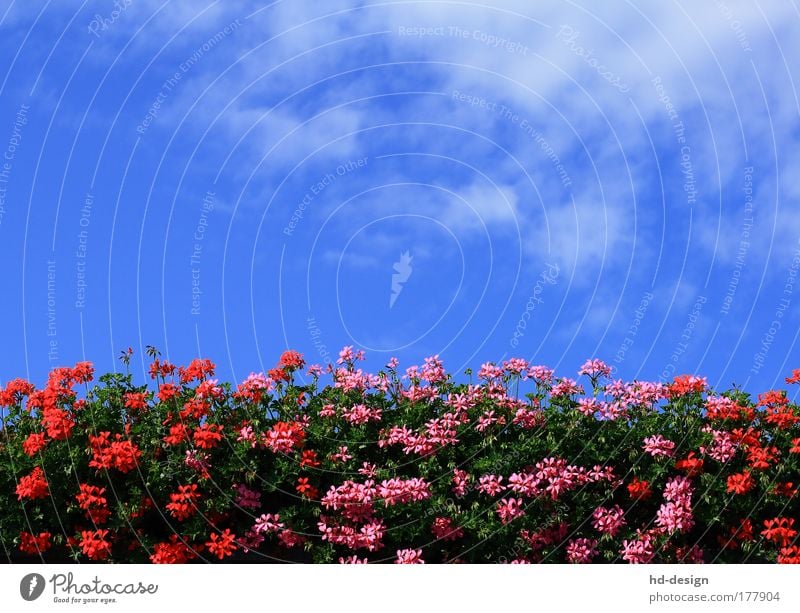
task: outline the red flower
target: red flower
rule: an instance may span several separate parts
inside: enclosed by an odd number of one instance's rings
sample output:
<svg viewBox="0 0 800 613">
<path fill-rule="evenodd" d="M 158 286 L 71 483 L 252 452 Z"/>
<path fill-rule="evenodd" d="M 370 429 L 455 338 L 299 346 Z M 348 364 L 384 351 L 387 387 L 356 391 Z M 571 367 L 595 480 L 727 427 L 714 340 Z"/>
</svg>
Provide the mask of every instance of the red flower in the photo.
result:
<svg viewBox="0 0 800 613">
<path fill-rule="evenodd" d="M 210 534 L 210 540 L 205 543 L 210 553 L 216 556 L 221 560 L 228 556 L 231 556 L 234 551 L 236 551 L 237 547 L 234 543 L 235 536 L 229 529 L 225 529 L 221 534 L 213 533 Z"/>
<path fill-rule="evenodd" d="M 22 379 L 17 378 L 8 382 L 4 390 L 0 389 L 0 407 L 9 407 L 18 403 L 26 396 L 30 396 L 36 389 L 33 385 Z"/>
<path fill-rule="evenodd" d="M 277 382 L 282 381 L 286 382 L 289 381 L 289 376 L 286 371 L 282 368 L 277 368 L 277 367 L 267 371 L 267 374 L 270 379 Z"/>
<path fill-rule="evenodd" d="M 746 494 L 752 490 L 754 486 L 754 482 L 749 472 L 745 471 L 745 472 L 733 474 L 727 478 L 727 492 L 742 495 Z"/>
<path fill-rule="evenodd" d="M 130 472 L 138 465 L 138 461 L 141 456 L 141 452 L 136 444 L 129 440 L 124 440 L 120 434 L 115 434 L 115 441 L 110 441 L 110 432 L 104 431 L 95 436 L 90 434 L 89 439 L 90 446 L 93 452 L 93 457 L 88 466 L 99 470 L 113 468 L 125 473 Z"/>
<path fill-rule="evenodd" d="M 63 440 L 69 437 L 75 424 L 66 411 L 52 407 L 44 407 L 42 414 L 42 422 L 48 436 L 55 440 Z"/>
<path fill-rule="evenodd" d="M 703 459 L 697 458 L 695 452 L 691 451 L 685 459 L 680 460 L 676 462 L 675 467 L 679 470 L 685 471 L 688 477 L 698 476 L 703 470 L 704 463 Z"/>
<path fill-rule="evenodd" d="M 297 483 L 296 490 L 300 495 L 310 499 L 314 499 L 318 498 L 318 492 L 316 488 L 310 484 L 308 478 L 304 477 L 299 477 Z"/>
<path fill-rule="evenodd" d="M 180 419 L 187 419 L 192 418 L 200 420 L 210 414 L 211 405 L 208 399 L 201 397 L 194 397 L 186 402 L 183 408 L 179 413 Z"/>
<path fill-rule="evenodd" d="M 780 552 L 777 558 L 777 562 L 781 564 L 800 564 L 800 546 L 796 546 L 785 547 L 781 548 Z"/>
<path fill-rule="evenodd" d="M 765 470 L 770 467 L 770 463 L 776 460 L 779 455 L 779 450 L 775 447 L 768 448 L 756 447 L 751 447 L 748 451 L 748 464 L 754 469 Z"/>
<path fill-rule="evenodd" d="M 48 488 L 48 483 L 45 478 L 42 468 L 37 466 L 33 470 L 30 474 L 21 478 L 16 488 L 16 493 L 19 500 L 28 499 L 33 500 L 47 497 L 49 493 Z"/>
<path fill-rule="evenodd" d="M 279 365 L 290 370 L 293 370 L 304 367 L 305 362 L 301 353 L 293 350 L 287 350 L 280 357 Z"/>
<path fill-rule="evenodd" d="M 187 426 L 183 423 L 176 423 L 170 427 L 168 435 L 163 438 L 164 442 L 169 445 L 178 445 L 189 439 L 189 434 Z"/>
<path fill-rule="evenodd" d="M 220 425 L 204 423 L 195 430 L 193 434 L 193 439 L 196 446 L 203 449 L 210 449 L 216 447 L 219 442 L 223 439 L 222 432 L 223 428 Z"/>
<path fill-rule="evenodd" d="M 166 402 L 176 397 L 180 394 L 180 388 L 174 384 L 170 383 L 162 383 L 159 388 L 158 397 L 160 402 Z"/>
<path fill-rule="evenodd" d="M 800 383 L 800 369 L 794 369 L 791 376 L 786 378 L 786 383 L 791 384 L 795 384 Z"/>
<path fill-rule="evenodd" d="M 87 383 L 93 380 L 94 368 L 92 363 L 87 361 L 76 363 L 76 365 L 72 370 L 72 378 L 77 383 Z"/>
<path fill-rule="evenodd" d="M 794 414 L 794 412 L 792 408 L 788 406 L 779 406 L 775 407 L 771 406 L 766 409 L 765 422 L 775 425 L 780 429 L 788 429 L 800 421 L 800 417 Z"/>
<path fill-rule="evenodd" d="M 22 444 L 23 450 L 28 456 L 34 456 L 46 445 L 47 441 L 45 434 L 41 433 L 31 433 Z"/>
<path fill-rule="evenodd" d="M 796 454 L 800 454 L 800 438 L 796 438 L 792 439 L 792 446 L 789 450 L 789 453 Z"/>
<path fill-rule="evenodd" d="M 772 492 L 776 495 L 782 496 L 790 498 L 797 494 L 797 489 L 792 482 L 783 482 L 775 485 Z"/>
<path fill-rule="evenodd" d="M 149 368 L 149 372 L 152 379 L 156 379 L 159 375 L 163 378 L 173 375 L 177 367 L 166 361 L 160 361 L 159 359 L 155 359 L 151 364 Z"/>
<path fill-rule="evenodd" d="M 104 496 L 106 489 L 99 487 L 81 483 L 79 487 L 80 491 L 76 496 L 80 508 L 84 510 L 88 519 L 96 524 L 102 524 L 106 522 L 111 513 L 107 506 L 107 498 Z"/>
<path fill-rule="evenodd" d="M 190 485 L 182 485 L 178 487 L 178 492 L 170 494 L 171 502 L 165 506 L 171 515 L 180 521 L 184 520 L 192 516 L 196 510 L 196 501 L 201 497 L 197 491 L 198 487 L 195 483 Z"/>
<path fill-rule="evenodd" d="M 319 467 L 321 464 L 319 460 L 315 451 L 311 450 L 303 450 L 301 458 L 300 466 L 308 466 L 314 468 Z"/>
<path fill-rule="evenodd" d="M 701 393 L 705 391 L 706 385 L 706 379 L 690 375 L 681 375 L 675 377 L 673 382 L 669 387 L 671 397 L 675 397 L 693 393 Z"/>
<path fill-rule="evenodd" d="M 777 517 L 773 519 L 764 521 L 765 530 L 760 533 L 767 539 L 784 547 L 788 546 L 797 535 L 797 530 L 793 529 L 794 522 L 794 518 Z"/>
<path fill-rule="evenodd" d="M 140 392 L 130 392 L 125 394 L 125 407 L 134 410 L 144 410 L 147 405 L 147 394 Z"/>
<path fill-rule="evenodd" d="M 50 532 L 42 532 L 37 536 L 24 531 L 20 533 L 20 539 L 19 550 L 23 553 L 30 555 L 34 555 L 45 552 L 50 549 L 52 545 Z"/>
<path fill-rule="evenodd" d="M 180 541 L 178 535 L 172 534 L 169 542 L 165 542 L 157 543 L 154 547 L 154 551 L 150 558 L 152 564 L 183 564 L 195 557 L 194 551 L 188 547 L 188 545 Z"/>
<path fill-rule="evenodd" d="M 111 544 L 106 539 L 110 531 L 106 529 L 100 529 L 95 531 L 80 531 L 81 539 L 79 545 L 83 553 L 90 559 L 96 561 L 105 560 L 111 555 Z"/>
<path fill-rule="evenodd" d="M 757 406 L 764 406 L 764 407 L 777 405 L 778 406 L 784 406 L 789 403 L 784 391 L 771 390 L 760 394 L 759 393 Z"/>
<path fill-rule="evenodd" d="M 630 497 L 636 500 L 646 500 L 651 497 L 652 491 L 650 490 L 648 482 L 634 477 L 627 487 Z"/>
<path fill-rule="evenodd" d="M 187 383 L 196 380 L 200 381 L 206 377 L 213 375 L 216 367 L 209 359 L 194 359 L 186 368 L 180 367 L 179 370 L 180 383 Z"/>
</svg>

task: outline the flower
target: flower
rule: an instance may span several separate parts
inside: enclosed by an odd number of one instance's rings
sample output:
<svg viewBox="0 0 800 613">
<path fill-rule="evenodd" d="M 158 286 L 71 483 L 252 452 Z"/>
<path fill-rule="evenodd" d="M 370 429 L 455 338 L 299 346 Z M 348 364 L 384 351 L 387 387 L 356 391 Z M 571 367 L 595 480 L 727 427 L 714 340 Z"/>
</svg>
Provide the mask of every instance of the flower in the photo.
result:
<svg viewBox="0 0 800 613">
<path fill-rule="evenodd" d="M 298 352 L 293 350 L 286 350 L 281 356 L 279 362 L 280 366 L 287 369 L 292 370 L 300 369 L 304 366 L 305 362 L 302 355 Z"/>
<path fill-rule="evenodd" d="M 612 368 L 601 360 L 597 359 L 590 360 L 587 360 L 581 367 L 578 374 L 588 376 L 594 379 L 601 377 L 606 377 L 611 376 Z"/>
<path fill-rule="evenodd" d="M 675 448 L 675 444 L 672 440 L 665 439 L 662 435 L 658 434 L 645 438 L 643 447 L 645 452 L 649 453 L 653 457 L 672 457 Z"/>
<path fill-rule="evenodd" d="M 639 532 L 636 539 L 628 540 L 623 540 L 623 546 L 620 552 L 624 560 L 632 564 L 644 564 L 652 562 L 655 553 L 654 546 L 654 540 L 652 534 Z"/>
<path fill-rule="evenodd" d="M 52 536 L 50 532 L 41 532 L 37 535 L 35 535 L 24 531 L 20 533 L 19 551 L 28 555 L 35 555 L 46 552 L 51 548 L 52 544 L 51 540 Z"/>
<path fill-rule="evenodd" d="M 147 394 L 139 392 L 130 392 L 124 395 L 125 404 L 124 402 L 125 407 L 134 410 L 144 410 L 147 405 Z"/>
<path fill-rule="evenodd" d="M 53 407 L 44 407 L 42 414 L 42 425 L 44 426 L 47 436 L 55 440 L 65 440 L 69 437 L 75 425 L 74 421 L 66 411 Z"/>
<path fill-rule="evenodd" d="M 607 534 L 611 536 L 616 536 L 619 531 L 625 524 L 623 509 L 617 505 L 609 509 L 601 506 L 596 508 L 593 514 L 593 527 L 603 534 Z"/>
<path fill-rule="evenodd" d="M 192 436 L 194 442 L 196 446 L 202 449 L 210 449 L 216 447 L 223 437 L 223 426 L 215 424 L 205 423 L 196 428 Z"/>
<path fill-rule="evenodd" d="M 630 497 L 636 500 L 644 501 L 651 497 L 652 493 L 650 489 L 647 481 L 638 479 L 635 476 L 627 486 L 627 489 Z"/>
<path fill-rule="evenodd" d="M 178 367 L 179 377 L 181 383 L 188 383 L 196 380 L 200 381 L 208 376 L 213 376 L 216 367 L 213 362 L 207 359 L 196 359 L 191 361 L 187 367 Z"/>
<path fill-rule="evenodd" d="M 156 543 L 154 547 L 153 553 L 150 557 L 150 561 L 154 564 L 183 564 L 195 557 L 194 551 L 176 534 L 172 534 L 169 541 Z"/>
<path fill-rule="evenodd" d="M 200 498 L 197 484 L 191 484 L 187 485 L 182 485 L 178 486 L 178 491 L 170 494 L 170 498 L 171 502 L 166 505 L 166 508 L 175 519 L 182 521 L 194 515 L 197 509 L 196 503 Z"/>
<path fill-rule="evenodd" d="M 318 490 L 313 486 L 309 483 L 309 479 L 305 477 L 301 477 L 297 479 L 297 484 L 295 488 L 298 493 L 302 496 L 310 499 L 314 499 L 318 498 Z"/>
<path fill-rule="evenodd" d="M 785 547 L 791 544 L 792 540 L 796 537 L 798 533 L 793 527 L 795 520 L 794 518 L 776 517 L 776 518 L 764 521 L 764 529 L 761 533 L 766 539 L 770 541 Z"/>
<path fill-rule="evenodd" d="M 597 539 L 581 538 L 569 540 L 567 547 L 567 561 L 573 563 L 589 563 L 593 557 L 597 555 L 598 551 L 596 547 L 597 543 Z"/>
<path fill-rule="evenodd" d="M 782 547 L 777 558 L 777 562 L 781 564 L 800 564 L 800 546 L 794 545 L 795 546 Z"/>
<path fill-rule="evenodd" d="M 695 452 L 691 451 L 686 458 L 679 460 L 675 463 L 675 467 L 679 470 L 685 471 L 688 477 L 698 476 L 703 471 L 704 463 L 703 459 L 696 457 Z"/>
<path fill-rule="evenodd" d="M 749 471 L 743 471 L 745 472 L 732 474 L 727 479 L 727 492 L 742 495 L 746 494 L 752 490 L 754 486 L 754 482 Z"/>
<path fill-rule="evenodd" d="M 218 534 L 215 532 L 210 534 L 209 540 L 205 544 L 211 554 L 221 560 L 226 557 L 230 557 L 237 548 L 234 542 L 235 537 L 230 529 L 226 529 Z"/>
<path fill-rule="evenodd" d="M 79 546 L 81 550 L 90 560 L 97 561 L 106 560 L 111 554 L 111 543 L 106 540 L 109 534 L 109 530 L 105 529 L 99 529 L 94 531 L 81 531 Z"/>
<path fill-rule="evenodd" d="M 44 448 L 47 443 L 47 439 L 45 433 L 31 433 L 22 444 L 23 450 L 25 454 L 32 457 L 37 454 L 40 450 Z"/>
<path fill-rule="evenodd" d="M 681 375 L 675 377 L 673 382 L 669 387 L 671 397 L 676 397 L 694 393 L 700 393 L 704 392 L 707 386 L 707 379 L 690 375 Z"/>
<path fill-rule="evenodd" d="M 421 556 L 422 556 L 422 549 L 403 549 L 401 550 L 397 550 L 397 558 L 394 564 L 423 564 L 425 563 Z"/>
<path fill-rule="evenodd" d="M 86 512 L 86 517 L 95 524 L 102 524 L 106 522 L 111 513 L 107 506 L 107 499 L 105 496 L 106 488 L 84 484 L 79 484 L 79 492 L 76 497 L 79 507 Z"/>
<path fill-rule="evenodd" d="M 45 478 L 44 472 L 41 467 L 36 466 L 30 474 L 21 478 L 16 488 L 16 493 L 19 500 L 25 500 L 23 499 L 33 500 L 47 497 L 49 493 L 48 484 Z"/>
<path fill-rule="evenodd" d="M 523 501 L 518 498 L 503 498 L 497 503 L 496 512 L 500 519 L 501 523 L 505 524 L 510 522 L 517 518 L 525 515 L 525 512 L 523 508 Z"/>
<path fill-rule="evenodd" d="M 477 486 L 477 490 L 483 493 L 491 496 L 495 496 L 503 492 L 507 488 L 501 483 L 504 477 L 491 474 L 480 476 L 479 481 L 479 485 Z"/>
<path fill-rule="evenodd" d="M 440 540 L 457 540 L 464 535 L 463 529 L 455 525 L 452 519 L 445 517 L 437 517 L 434 521 L 431 530 L 435 537 Z"/>
</svg>

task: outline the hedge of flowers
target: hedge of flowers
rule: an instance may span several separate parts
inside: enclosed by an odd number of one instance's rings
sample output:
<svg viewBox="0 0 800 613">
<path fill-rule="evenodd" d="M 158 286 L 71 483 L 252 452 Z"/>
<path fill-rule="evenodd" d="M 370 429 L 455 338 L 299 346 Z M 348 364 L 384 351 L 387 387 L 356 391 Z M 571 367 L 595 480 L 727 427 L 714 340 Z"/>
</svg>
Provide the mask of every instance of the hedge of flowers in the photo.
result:
<svg viewBox="0 0 800 613">
<path fill-rule="evenodd" d="M 783 391 L 768 391 L 754 400 L 740 390 L 715 393 L 703 378 L 682 375 L 669 384 L 612 380 L 610 367 L 596 359 L 583 364 L 578 379 L 557 378 L 551 369 L 515 359 L 466 372 L 459 383 L 436 356 L 400 372 L 395 358 L 377 375 L 362 370 L 363 353 L 345 346 L 335 365 L 307 367 L 299 352 L 285 351 L 276 367 L 234 385 L 216 381 L 213 362 L 199 359 L 182 368 L 169 363 L 149 347 L 151 381 L 137 386 L 129 373 L 106 374 L 95 384 L 90 362 L 53 370 L 43 390 L 19 378 L 0 388 L 0 540 L 8 562 L 67 561 L 182 563 L 192 561 L 396 563 L 488 562 L 531 563 L 800 562 L 798 486 L 800 479 L 800 412 Z M 800 384 L 800 369 L 786 381 Z M 121 356 L 127 367 L 131 351 Z"/>
</svg>

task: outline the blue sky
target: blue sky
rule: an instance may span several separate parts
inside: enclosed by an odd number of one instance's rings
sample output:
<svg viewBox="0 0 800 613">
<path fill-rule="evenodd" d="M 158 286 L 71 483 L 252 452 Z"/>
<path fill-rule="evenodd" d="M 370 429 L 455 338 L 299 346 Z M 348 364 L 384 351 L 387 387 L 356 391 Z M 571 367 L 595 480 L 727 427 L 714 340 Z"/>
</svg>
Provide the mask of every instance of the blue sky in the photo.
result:
<svg viewBox="0 0 800 613">
<path fill-rule="evenodd" d="M 101 370 L 117 369 L 120 350 L 155 345 L 177 363 L 199 355 L 216 360 L 221 378 L 239 380 L 271 365 L 286 346 L 303 351 L 311 362 L 327 361 L 346 343 L 366 348 L 373 369 L 396 354 L 406 366 L 438 352 L 452 370 L 519 355 L 570 376 L 585 359 L 598 356 L 616 367 L 619 378 L 663 380 L 687 371 L 704 374 L 714 386 L 744 385 L 749 392 L 774 387 L 799 364 L 800 224 L 798 183 L 800 11 L 795 4 L 742 1 L 631 3 L 549 2 L 328 2 L 20 1 L 0 0 L 0 259 L 3 269 L 1 382 L 22 375 L 41 383 L 50 367 L 88 358 Z"/>
</svg>

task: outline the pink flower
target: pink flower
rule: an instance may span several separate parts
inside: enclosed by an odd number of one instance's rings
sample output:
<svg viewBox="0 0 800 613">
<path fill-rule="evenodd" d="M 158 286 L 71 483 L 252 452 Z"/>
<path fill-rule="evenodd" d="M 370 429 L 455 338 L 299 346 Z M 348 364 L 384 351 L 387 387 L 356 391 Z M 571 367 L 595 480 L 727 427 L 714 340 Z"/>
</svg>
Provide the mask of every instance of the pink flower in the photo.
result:
<svg viewBox="0 0 800 613">
<path fill-rule="evenodd" d="M 251 447 L 256 447 L 257 441 L 252 426 L 248 425 L 240 429 L 239 434 L 237 438 L 237 442 L 249 442 L 251 445 Z"/>
<path fill-rule="evenodd" d="M 511 358 L 503 363 L 503 368 L 510 374 L 520 376 L 524 372 L 528 371 L 530 367 L 527 361 L 521 358 Z"/>
<path fill-rule="evenodd" d="M 672 502 L 667 502 L 660 507 L 657 513 L 656 524 L 670 534 L 677 532 L 684 532 L 690 530 L 694 524 L 691 508 L 683 504 Z"/>
<path fill-rule="evenodd" d="M 493 424 L 498 422 L 499 420 L 495 415 L 494 409 L 489 411 L 485 412 L 482 416 L 478 418 L 478 422 L 475 427 L 475 431 L 482 432 Z"/>
<path fill-rule="evenodd" d="M 505 524 L 517 518 L 525 515 L 525 512 L 523 508 L 523 500 L 516 498 L 503 498 L 497 503 L 496 512 L 500 518 L 501 522 Z"/>
<path fill-rule="evenodd" d="M 350 408 L 343 410 L 343 417 L 352 424 L 357 425 L 361 425 L 370 422 L 377 422 L 381 421 L 382 411 L 379 407 L 368 407 L 363 404 L 357 404 Z"/>
<path fill-rule="evenodd" d="M 529 370 L 527 374 L 528 377 L 534 379 L 537 384 L 542 385 L 549 385 L 552 383 L 554 375 L 554 371 L 548 367 L 540 365 L 536 366 L 532 366 Z"/>
<path fill-rule="evenodd" d="M 252 529 L 254 532 L 262 534 L 277 533 L 285 529 L 285 524 L 280 521 L 280 514 L 262 514 L 256 521 Z"/>
<path fill-rule="evenodd" d="M 645 438 L 643 441 L 643 445 L 644 451 L 648 453 L 653 457 L 670 457 L 674 454 L 675 444 L 672 440 L 665 439 L 662 435 L 658 434 Z"/>
<path fill-rule="evenodd" d="M 555 397 L 566 396 L 570 396 L 576 394 L 580 394 L 584 393 L 583 388 L 577 384 L 575 380 L 567 378 L 563 378 L 551 389 L 551 396 Z"/>
<path fill-rule="evenodd" d="M 421 380 L 433 384 L 431 385 L 447 380 L 447 375 L 442 362 L 437 355 L 429 357 L 425 358 L 424 364 L 420 373 L 419 378 Z"/>
<path fill-rule="evenodd" d="M 669 480 L 665 486 L 664 497 L 667 502 L 661 505 L 657 513 L 656 524 L 662 529 L 671 534 L 675 532 L 685 532 L 691 529 L 694 525 L 691 502 L 692 492 L 691 482 L 684 476 L 677 476 Z"/>
<path fill-rule="evenodd" d="M 377 465 L 364 461 L 361 468 L 359 468 L 357 472 L 362 475 L 372 478 L 374 477 L 377 471 Z"/>
<path fill-rule="evenodd" d="M 466 471 L 459 469 L 454 469 L 453 473 L 454 475 L 452 480 L 453 484 L 452 492 L 458 497 L 462 497 L 466 495 L 469 481 L 470 481 L 471 477 Z"/>
<path fill-rule="evenodd" d="M 367 558 L 359 558 L 356 554 L 348 557 L 339 557 L 339 564 L 367 564 L 368 562 Z"/>
<path fill-rule="evenodd" d="M 437 517 L 434 521 L 432 527 L 432 531 L 436 538 L 442 540 L 457 540 L 463 536 L 463 529 L 454 525 L 453 520 L 445 517 Z"/>
<path fill-rule="evenodd" d="M 355 354 L 352 346 L 346 346 L 341 349 L 339 353 L 339 357 L 337 361 L 338 364 L 349 363 L 353 362 L 355 358 Z"/>
<path fill-rule="evenodd" d="M 479 477 L 479 484 L 477 487 L 478 491 L 487 494 L 491 496 L 495 496 L 504 491 L 505 487 L 501 483 L 504 477 L 490 474 Z"/>
<path fill-rule="evenodd" d="M 377 489 L 378 496 L 383 499 L 386 507 L 411 502 L 416 502 L 430 498 L 430 493 L 429 484 L 422 479 L 418 478 L 405 479 L 395 479 L 383 480 Z"/>
<path fill-rule="evenodd" d="M 329 417 L 333 417 L 337 414 L 333 404 L 326 404 L 320 409 L 319 413 L 320 417 L 325 418 Z"/>
<path fill-rule="evenodd" d="M 654 556 L 653 536 L 648 533 L 642 533 L 640 532 L 637 539 L 623 541 L 623 547 L 620 552 L 624 560 L 632 564 L 646 564 L 651 562 Z"/>
<path fill-rule="evenodd" d="M 397 559 L 394 564 L 423 564 L 425 563 L 421 556 L 422 556 L 422 549 L 404 549 L 402 550 L 397 550 Z"/>
<path fill-rule="evenodd" d="M 478 378 L 486 381 L 490 381 L 496 379 L 501 379 L 503 375 L 503 370 L 490 362 L 485 362 L 487 363 L 482 364 L 478 373 Z"/>
<path fill-rule="evenodd" d="M 584 415 L 589 416 L 593 416 L 598 410 L 600 402 L 596 398 L 592 397 L 583 397 L 578 400 L 578 405 L 577 410 Z"/>
<path fill-rule="evenodd" d="M 598 551 L 596 547 L 597 543 L 597 539 L 579 538 L 568 541 L 567 550 L 567 560 L 572 563 L 589 563 L 593 557 L 597 555 Z"/>
<path fill-rule="evenodd" d="M 348 453 L 348 446 L 338 446 L 338 452 L 331 454 L 330 459 L 335 462 L 340 462 L 345 463 L 354 457 Z"/>
<path fill-rule="evenodd" d="M 596 508 L 593 514 L 593 525 L 595 529 L 604 534 L 615 536 L 625 523 L 623 509 L 617 505 L 609 509 L 601 506 Z"/>
<path fill-rule="evenodd" d="M 581 367 L 579 371 L 579 375 L 586 375 L 592 378 L 597 378 L 601 376 L 611 376 L 612 368 L 599 359 L 593 359 L 585 362 Z"/>
</svg>

